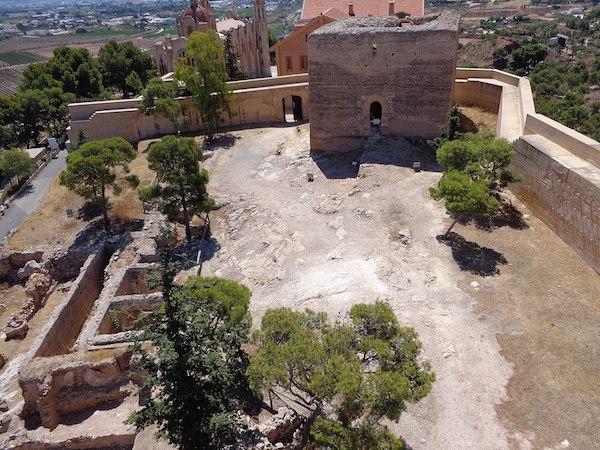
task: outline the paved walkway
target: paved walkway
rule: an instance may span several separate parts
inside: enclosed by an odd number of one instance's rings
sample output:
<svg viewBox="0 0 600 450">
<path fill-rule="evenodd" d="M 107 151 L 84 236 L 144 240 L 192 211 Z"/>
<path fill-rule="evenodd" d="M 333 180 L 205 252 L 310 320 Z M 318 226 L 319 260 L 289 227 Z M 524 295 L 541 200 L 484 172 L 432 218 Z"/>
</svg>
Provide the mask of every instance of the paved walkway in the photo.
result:
<svg viewBox="0 0 600 450">
<path fill-rule="evenodd" d="M 10 231 L 18 226 L 37 208 L 47 191 L 52 181 L 64 168 L 67 151 L 62 149 L 59 154 L 58 158 L 53 160 L 45 167 L 41 171 L 12 203 L 0 219 L 0 240 L 4 238 Z"/>
<path fill-rule="evenodd" d="M 519 101 L 519 95 L 517 87 L 504 82 L 493 79 L 485 78 L 471 78 L 475 80 L 491 84 L 499 85 L 503 87 L 502 95 L 500 105 L 500 109 L 498 113 L 498 120 L 501 122 L 499 127 L 496 131 L 498 136 L 505 138 L 511 142 L 519 138 L 523 133 L 522 121 L 521 117 Z"/>
</svg>

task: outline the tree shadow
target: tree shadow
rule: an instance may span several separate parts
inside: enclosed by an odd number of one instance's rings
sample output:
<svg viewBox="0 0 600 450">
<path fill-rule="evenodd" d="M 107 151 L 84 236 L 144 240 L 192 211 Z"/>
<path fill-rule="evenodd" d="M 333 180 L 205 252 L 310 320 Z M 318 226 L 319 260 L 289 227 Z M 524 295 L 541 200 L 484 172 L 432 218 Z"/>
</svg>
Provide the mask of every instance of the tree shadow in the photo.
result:
<svg viewBox="0 0 600 450">
<path fill-rule="evenodd" d="M 13 194 L 18 191 L 18 195 L 15 196 L 15 200 L 26 196 L 34 191 L 34 187 L 32 183 L 27 182 L 25 185 L 16 185 L 14 190 Z M 11 194 L 11 191 L 9 191 L 9 194 Z"/>
<path fill-rule="evenodd" d="M 358 176 L 359 164 L 361 158 L 362 150 L 356 150 L 358 151 L 342 152 L 311 152 L 310 156 L 313 160 L 319 169 L 327 179 L 336 179 L 355 178 Z"/>
<path fill-rule="evenodd" d="M 88 419 L 98 411 L 109 411 L 115 409 L 121 405 L 123 401 L 117 400 L 110 400 L 80 411 L 69 413 L 65 413 L 60 415 L 60 423 L 68 426 L 84 423 L 83 422 Z"/>
<path fill-rule="evenodd" d="M 204 147 L 205 151 L 213 151 L 221 149 L 228 149 L 234 146 L 235 144 L 240 138 L 230 133 L 222 133 L 214 136 L 213 140 L 205 140 Z"/>
<path fill-rule="evenodd" d="M 143 220 L 137 219 L 132 221 L 123 223 L 114 221 L 111 224 L 111 232 L 107 233 L 104 229 L 104 225 L 102 220 L 95 220 L 78 233 L 67 251 L 68 254 L 76 253 L 89 255 L 97 251 L 103 245 L 108 243 L 114 251 L 123 247 L 133 240 L 132 232 L 139 231 L 143 229 Z"/>
<path fill-rule="evenodd" d="M 200 251 L 201 262 L 205 262 L 213 258 L 216 253 L 221 249 L 221 246 L 217 239 L 213 237 L 208 237 L 204 239 L 196 239 L 189 243 L 185 242 L 171 249 L 171 254 L 178 263 L 181 270 L 185 270 L 195 266 Z"/>
<path fill-rule="evenodd" d="M 413 168 L 415 163 L 419 162 L 419 170 L 430 172 L 442 172 L 442 167 L 437 163 L 435 151 L 426 141 L 420 138 L 400 137 L 389 137 L 381 136 L 367 145 L 362 156 L 360 164 L 377 164 Z"/>
<path fill-rule="evenodd" d="M 101 215 L 102 210 L 98 205 L 91 202 L 85 202 L 77 211 L 77 219 L 85 221 L 89 221 Z"/>
<path fill-rule="evenodd" d="M 522 212 L 520 211 L 511 203 L 502 202 L 499 210 L 496 214 L 488 216 L 478 216 L 462 220 L 459 222 L 464 225 L 469 222 L 474 223 L 477 228 L 487 231 L 507 226 L 513 229 L 522 230 L 529 228 L 529 224 L 524 220 Z"/>
<path fill-rule="evenodd" d="M 484 276 L 496 275 L 500 273 L 498 265 L 508 264 L 506 258 L 500 253 L 492 249 L 486 247 L 482 247 L 476 243 L 467 240 L 454 232 L 452 232 L 447 235 L 438 235 L 436 238 L 439 242 L 450 247 L 454 258 L 461 270 L 470 272 L 477 275 Z"/>
</svg>

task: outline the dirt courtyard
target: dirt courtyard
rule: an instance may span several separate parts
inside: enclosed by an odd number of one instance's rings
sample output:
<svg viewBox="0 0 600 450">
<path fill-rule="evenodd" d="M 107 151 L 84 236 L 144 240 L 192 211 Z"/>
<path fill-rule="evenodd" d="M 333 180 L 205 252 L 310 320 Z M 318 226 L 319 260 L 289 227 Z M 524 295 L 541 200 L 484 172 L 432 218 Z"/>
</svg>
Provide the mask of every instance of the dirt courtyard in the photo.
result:
<svg viewBox="0 0 600 450">
<path fill-rule="evenodd" d="M 403 140 L 371 142 L 359 165 L 360 155 L 309 156 L 308 125 L 287 127 L 236 131 L 225 135 L 205 164 L 211 176 L 209 191 L 221 208 L 212 213 L 212 240 L 202 274 L 231 277 L 248 285 L 254 291 L 251 304 L 255 325 L 266 308 L 281 306 L 318 309 L 340 318 L 352 303 L 387 299 L 403 324 L 412 326 L 419 332 L 425 358 L 430 359 L 437 377 L 432 393 L 418 404 L 410 406 L 398 424 L 390 424 L 414 449 L 579 448 L 594 448 L 600 440 L 600 334 L 600 277 L 513 197 L 504 215 L 489 223 L 457 225 L 448 240 L 440 237 L 450 221 L 441 204 L 430 199 L 428 189 L 441 175 L 423 148 Z M 422 172 L 412 170 L 413 160 L 422 160 Z"/>
</svg>

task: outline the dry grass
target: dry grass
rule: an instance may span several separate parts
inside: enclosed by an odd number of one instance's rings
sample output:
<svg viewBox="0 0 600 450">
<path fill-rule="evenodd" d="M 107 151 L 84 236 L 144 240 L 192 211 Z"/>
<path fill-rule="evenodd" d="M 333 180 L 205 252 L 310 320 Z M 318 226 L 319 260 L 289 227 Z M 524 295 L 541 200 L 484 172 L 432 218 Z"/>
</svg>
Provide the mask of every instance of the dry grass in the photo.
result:
<svg viewBox="0 0 600 450">
<path fill-rule="evenodd" d="M 85 222 L 77 217 L 77 211 L 84 204 L 84 200 L 60 185 L 57 177 L 51 184 L 48 191 L 35 211 L 18 227 L 16 232 L 8 238 L 7 243 L 8 247 L 14 250 L 25 250 L 31 248 L 45 250 L 66 244 L 85 226 Z M 67 215 L 67 209 L 71 210 L 73 214 Z"/>
<path fill-rule="evenodd" d="M 129 222 L 142 217 L 143 215 L 143 209 L 141 201 L 139 199 L 136 191 L 129 189 L 123 192 L 120 196 L 112 200 L 112 207 L 110 213 L 111 217 L 120 222 Z"/>
<path fill-rule="evenodd" d="M 38 208 L 18 227 L 16 232 L 8 239 L 7 244 L 10 249 L 21 251 L 33 248 L 44 250 L 48 250 L 57 246 L 68 246 L 76 236 L 87 224 L 85 220 L 77 218 L 78 211 L 86 201 L 59 184 L 58 177 L 52 181 L 47 193 L 42 200 Z M 112 204 L 111 215 L 114 219 L 123 222 L 142 217 L 143 213 L 142 205 L 137 196 L 137 192 L 131 189 L 125 189 L 119 197 L 111 199 Z M 154 172 L 149 169 L 144 151 L 148 146 L 148 141 L 140 143 L 138 156 L 130 163 L 131 172 L 140 178 L 140 186 L 149 185 L 154 179 Z M 71 214 L 67 214 L 67 210 L 71 210 Z"/>
<path fill-rule="evenodd" d="M 497 115 L 496 114 L 478 107 L 474 107 L 460 106 L 460 112 L 469 119 L 477 130 L 477 131 L 481 131 L 484 129 L 488 129 L 494 132 L 496 128 Z M 466 129 L 463 131 L 476 131 L 474 130 Z"/>
<path fill-rule="evenodd" d="M 150 144 L 157 140 L 149 140 L 145 141 L 141 141 L 138 145 L 138 155 L 129 165 L 132 174 L 134 174 L 138 176 L 140 180 L 140 186 L 147 186 L 151 184 L 154 180 L 155 176 L 155 172 L 151 170 L 148 166 L 148 162 L 146 158 L 146 152 Z"/>
</svg>

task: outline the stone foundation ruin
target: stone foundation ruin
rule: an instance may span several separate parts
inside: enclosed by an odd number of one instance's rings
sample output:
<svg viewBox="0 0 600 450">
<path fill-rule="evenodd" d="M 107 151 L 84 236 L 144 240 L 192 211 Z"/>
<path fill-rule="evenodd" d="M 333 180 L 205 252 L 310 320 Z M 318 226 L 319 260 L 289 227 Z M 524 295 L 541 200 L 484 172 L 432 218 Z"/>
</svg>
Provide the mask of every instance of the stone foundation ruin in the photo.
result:
<svg viewBox="0 0 600 450">
<path fill-rule="evenodd" d="M 159 307 L 162 302 L 160 287 L 152 287 L 147 278 L 157 259 L 157 245 L 154 239 L 165 219 L 149 215 L 144 230 L 106 238 L 96 246 L 81 265 L 81 255 L 54 254 L 52 259 L 39 253 L 16 253 L 0 258 L 0 267 L 5 278 L 28 272 L 28 282 L 42 275 L 54 283 L 67 281 L 76 267 L 80 269 L 75 279 L 71 281 L 68 293 L 52 313 L 31 347 L 18 371 L 18 382 L 21 389 L 24 403 L 19 413 L 23 422 L 15 415 L 4 421 L 6 434 L 11 436 L 12 448 L 55 448 L 50 442 L 42 442 L 29 436 L 27 430 L 33 430 L 35 436 L 43 434 L 42 429 L 53 430 L 61 424 L 73 422 L 72 417 L 119 404 L 136 392 L 139 381 L 130 374 L 128 345 L 135 332 L 132 325 L 141 314 Z M 130 449 L 137 433 L 132 429 L 123 434 L 104 436 L 86 440 L 85 448 L 101 448 L 114 445 Z M 125 249 L 132 249 L 134 256 L 121 257 Z M 69 448 L 67 443 L 61 443 L 56 448 Z"/>
</svg>

